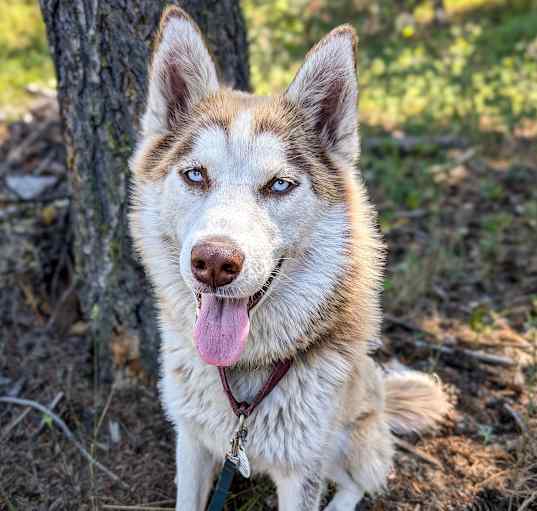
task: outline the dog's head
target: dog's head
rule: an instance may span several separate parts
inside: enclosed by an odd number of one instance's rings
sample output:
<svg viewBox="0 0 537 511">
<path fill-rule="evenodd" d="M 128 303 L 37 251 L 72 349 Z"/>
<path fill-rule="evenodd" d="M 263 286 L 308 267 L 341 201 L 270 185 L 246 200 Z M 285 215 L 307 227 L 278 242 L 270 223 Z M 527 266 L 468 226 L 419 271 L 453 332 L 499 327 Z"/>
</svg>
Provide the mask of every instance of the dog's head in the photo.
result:
<svg viewBox="0 0 537 511">
<path fill-rule="evenodd" d="M 349 187 L 358 153 L 356 106 L 355 31 L 349 26 L 338 27 L 313 48 L 286 92 L 274 97 L 257 97 L 224 87 L 197 26 L 183 11 L 171 7 L 163 17 L 150 72 L 147 108 L 142 120 L 142 137 L 132 161 L 135 189 L 131 219 L 133 235 L 159 295 L 176 314 L 182 314 L 180 298 L 187 288 L 198 307 L 193 339 L 204 361 L 221 366 L 234 364 L 243 354 L 250 329 L 250 317 L 275 322 L 268 318 L 271 296 L 280 298 L 277 306 L 288 324 L 271 333 L 280 344 L 304 333 L 300 315 L 305 313 L 312 322 L 314 309 L 335 284 L 333 274 L 349 250 L 345 240 L 349 235 Z M 269 349 L 258 345 L 249 349 L 261 355 Z M 300 311 L 292 312 L 295 304 L 302 304 Z M 268 327 L 258 324 L 258 332 Z"/>
</svg>

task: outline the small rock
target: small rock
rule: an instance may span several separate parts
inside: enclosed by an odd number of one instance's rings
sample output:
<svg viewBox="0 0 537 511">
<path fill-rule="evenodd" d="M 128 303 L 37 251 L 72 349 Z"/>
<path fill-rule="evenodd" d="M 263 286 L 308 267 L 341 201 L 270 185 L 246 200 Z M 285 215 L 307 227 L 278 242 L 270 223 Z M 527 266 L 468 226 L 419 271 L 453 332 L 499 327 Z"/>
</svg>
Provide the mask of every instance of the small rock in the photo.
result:
<svg viewBox="0 0 537 511">
<path fill-rule="evenodd" d="M 115 444 L 119 443 L 121 441 L 121 437 L 119 424 L 117 421 L 111 420 L 109 422 L 109 428 L 110 438 L 112 443 Z"/>
<path fill-rule="evenodd" d="M 42 194 L 45 190 L 57 184 L 58 178 L 54 176 L 39 176 L 25 175 L 21 176 L 17 175 L 6 176 L 6 183 L 9 189 L 15 193 L 21 198 L 26 200 L 30 200 L 35 198 Z"/>
<path fill-rule="evenodd" d="M 75 336 L 83 336 L 88 332 L 89 328 L 89 324 L 85 322 L 81 321 L 76 321 L 71 327 L 69 331 L 69 334 Z"/>
</svg>

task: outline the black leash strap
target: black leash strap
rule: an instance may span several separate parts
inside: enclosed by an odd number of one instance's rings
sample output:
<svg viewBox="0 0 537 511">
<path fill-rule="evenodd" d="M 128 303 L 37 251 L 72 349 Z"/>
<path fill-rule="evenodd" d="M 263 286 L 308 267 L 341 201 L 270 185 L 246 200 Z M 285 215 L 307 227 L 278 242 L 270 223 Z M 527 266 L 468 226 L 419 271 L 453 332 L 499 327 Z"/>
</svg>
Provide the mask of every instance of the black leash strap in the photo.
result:
<svg viewBox="0 0 537 511">
<path fill-rule="evenodd" d="M 220 511 L 224 508 L 225 501 L 230 489 L 236 470 L 235 464 L 228 459 L 226 459 L 219 477 L 217 484 L 215 488 L 207 511 Z"/>
</svg>

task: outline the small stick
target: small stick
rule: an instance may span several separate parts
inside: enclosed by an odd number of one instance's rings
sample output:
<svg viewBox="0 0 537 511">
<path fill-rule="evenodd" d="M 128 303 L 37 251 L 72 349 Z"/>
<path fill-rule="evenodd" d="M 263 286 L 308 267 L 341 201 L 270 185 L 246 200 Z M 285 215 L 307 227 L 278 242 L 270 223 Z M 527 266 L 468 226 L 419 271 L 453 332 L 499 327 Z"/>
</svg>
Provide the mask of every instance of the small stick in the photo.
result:
<svg viewBox="0 0 537 511">
<path fill-rule="evenodd" d="M 411 444 L 400 438 L 396 438 L 395 443 L 398 447 L 420 459 L 436 467 L 436 468 L 443 469 L 442 464 L 435 458 L 426 453 L 422 452 L 416 448 Z"/>
<path fill-rule="evenodd" d="M 510 404 L 504 401 L 502 403 L 503 407 L 511 416 L 515 422 L 522 433 L 527 433 L 528 429 L 524 421 L 518 412 L 512 408 Z"/>
<path fill-rule="evenodd" d="M 29 407 L 24 410 L 5 427 L 0 437 L 0 441 L 2 441 L 9 436 L 10 432 L 28 415 L 31 410 Z"/>
<path fill-rule="evenodd" d="M 93 465 L 94 465 L 110 477 L 110 478 L 128 488 L 128 486 L 116 475 L 92 457 L 89 453 L 80 443 L 62 419 L 43 405 L 35 401 L 26 399 L 10 397 L 0 397 L 0 402 L 10 403 L 11 404 L 33 408 L 51 417 L 51 419 L 62 432 L 68 440 L 70 440 L 77 448 L 84 457 Z"/>
<path fill-rule="evenodd" d="M 55 397 L 49 404 L 48 407 L 50 411 L 54 410 L 54 409 L 63 398 L 64 396 L 63 392 L 60 391 Z M 34 438 L 38 436 L 42 431 L 44 428 L 46 424 L 45 418 L 43 418 L 40 423 L 37 429 L 34 433 L 33 436 Z"/>
<path fill-rule="evenodd" d="M 441 345 L 433 344 L 417 340 L 411 342 L 413 342 L 417 347 L 429 349 L 439 352 L 446 355 L 462 355 L 490 365 L 496 365 L 506 367 L 510 367 L 516 364 L 510 357 L 491 354 L 482 351 L 478 351 L 461 348 L 453 348 Z"/>
<path fill-rule="evenodd" d="M 365 149 L 373 149 L 382 148 L 388 146 L 393 146 L 405 152 L 410 152 L 414 151 L 421 146 L 430 146 L 435 149 L 457 148 L 466 146 L 465 140 L 447 134 L 442 136 L 430 137 L 403 136 L 369 137 L 365 142 Z"/>
<path fill-rule="evenodd" d="M 407 330 L 421 333 L 425 335 L 435 337 L 432 333 L 427 331 L 416 325 L 405 320 L 399 318 L 390 314 L 385 313 L 383 318 L 391 323 L 402 327 Z"/>
<path fill-rule="evenodd" d="M 442 345 L 433 344 L 417 340 L 410 340 L 406 339 L 403 341 L 413 343 L 416 347 L 429 349 L 447 355 L 462 355 L 490 365 L 497 365 L 505 367 L 510 367 L 516 364 L 510 357 L 491 354 L 485 352 L 455 347 L 454 348 Z M 407 330 L 421 333 L 431 338 L 436 339 L 436 335 L 415 325 L 390 315 L 384 315 L 389 322 L 402 327 Z"/>
<path fill-rule="evenodd" d="M 15 427 L 28 415 L 31 410 L 31 407 L 27 407 L 22 413 L 6 426 L 0 438 L 0 440 L 4 440 Z M 52 411 L 57 404 L 63 397 L 63 393 L 61 392 L 49 403 L 49 407 Z M 37 436 L 44 426 L 46 421 L 43 418 L 38 429 L 34 435 L 34 437 Z"/>
<path fill-rule="evenodd" d="M 94 438 L 97 438 L 98 433 L 102 425 L 104 419 L 107 413 L 111 403 L 114 394 L 115 388 L 115 386 L 113 385 L 110 392 L 106 402 L 103 410 L 94 431 Z"/>
</svg>

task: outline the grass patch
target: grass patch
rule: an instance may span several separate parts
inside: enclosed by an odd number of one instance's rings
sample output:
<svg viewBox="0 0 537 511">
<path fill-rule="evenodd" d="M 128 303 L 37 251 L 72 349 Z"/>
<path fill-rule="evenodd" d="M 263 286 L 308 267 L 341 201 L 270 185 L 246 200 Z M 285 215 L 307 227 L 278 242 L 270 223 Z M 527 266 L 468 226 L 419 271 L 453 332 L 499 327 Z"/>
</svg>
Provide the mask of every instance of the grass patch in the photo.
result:
<svg viewBox="0 0 537 511">
<path fill-rule="evenodd" d="M 405 13 L 397 10 L 394 2 L 360 2 L 344 0 L 311 2 L 307 0 L 263 2 L 259 0 L 245 0 L 243 4 L 249 25 L 253 84 L 258 92 L 265 94 L 286 88 L 307 50 L 327 31 L 340 23 L 349 22 L 355 26 L 360 36 L 359 60 L 361 96 L 360 113 L 365 123 L 391 129 L 404 126 L 407 130 L 422 131 L 435 127 L 440 130 L 475 132 L 482 129 L 509 131 L 525 119 L 534 117 L 537 113 L 537 11 L 535 1 L 474 0 L 469 2 L 446 0 L 447 11 L 452 22 L 439 27 L 433 26 L 424 12 L 432 11 L 432 2 L 407 2 L 415 7 Z"/>
<path fill-rule="evenodd" d="M 0 110 L 8 117 L 15 117 L 24 111 L 27 106 L 31 96 L 24 88 L 29 84 L 36 84 L 42 86 L 53 87 L 55 83 L 53 67 L 47 44 L 44 24 L 41 15 L 38 2 L 31 0 L 5 0 L 0 18 L 0 60 L 2 64 L 0 68 Z"/>
</svg>

